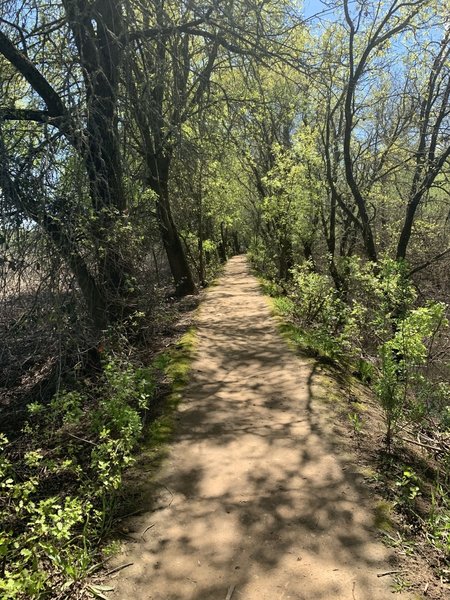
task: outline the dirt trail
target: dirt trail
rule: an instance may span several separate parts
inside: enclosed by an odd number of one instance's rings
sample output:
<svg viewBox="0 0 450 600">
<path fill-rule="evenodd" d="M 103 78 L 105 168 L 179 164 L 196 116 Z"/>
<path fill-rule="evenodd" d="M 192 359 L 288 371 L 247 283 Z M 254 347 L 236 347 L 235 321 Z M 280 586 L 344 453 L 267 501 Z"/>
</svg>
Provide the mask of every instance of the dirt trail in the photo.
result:
<svg viewBox="0 0 450 600">
<path fill-rule="evenodd" d="M 390 577 L 377 577 L 377 573 L 395 570 L 388 564 L 389 552 L 376 538 L 370 504 L 349 464 L 335 455 L 312 418 L 313 408 L 310 392 L 312 365 L 294 355 L 280 337 L 266 302 L 243 257 L 235 257 L 229 261 L 220 284 L 209 291 L 198 315 L 198 345 L 190 383 L 185 392 L 179 415 L 179 423 L 169 455 L 157 477 L 160 493 L 155 510 L 133 521 L 131 527 L 138 541 L 128 545 L 116 563 L 133 562 L 113 580 L 115 598 L 122 600 L 285 600 L 385 600 L 392 597 Z M 411 598 L 407 594 L 394 598 Z"/>
</svg>

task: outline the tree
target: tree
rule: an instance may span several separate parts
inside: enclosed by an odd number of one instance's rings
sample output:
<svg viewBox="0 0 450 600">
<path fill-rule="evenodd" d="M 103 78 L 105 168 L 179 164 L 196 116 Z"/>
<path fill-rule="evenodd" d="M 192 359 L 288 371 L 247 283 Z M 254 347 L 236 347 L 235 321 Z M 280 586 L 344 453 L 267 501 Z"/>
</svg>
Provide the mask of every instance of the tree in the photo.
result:
<svg viewBox="0 0 450 600">
<path fill-rule="evenodd" d="M 8 27 L 10 36 L 0 31 L 0 52 L 29 86 L 29 108 L 17 108 L 13 105 L 1 106 L 0 113 L 2 120 L 21 121 L 35 121 L 42 125 L 43 133 L 49 127 L 57 130 L 83 162 L 86 172 L 92 213 L 91 232 L 100 251 L 96 263 L 96 276 L 91 270 L 56 215 L 36 203 L 34 198 L 19 190 L 19 184 L 8 174 L 4 156 L 2 185 L 12 202 L 17 205 L 46 231 L 64 257 L 76 276 L 94 324 L 101 328 L 121 317 L 130 300 L 129 294 L 131 271 L 113 233 L 127 205 L 123 182 L 122 163 L 119 139 L 117 110 L 120 66 L 122 59 L 123 20 L 119 7 L 107 0 L 101 0 L 94 5 L 81 0 L 64 0 L 61 7 L 57 7 L 50 13 L 54 20 L 47 26 L 47 12 L 38 5 L 34 10 L 36 25 L 33 31 L 26 32 L 17 24 Z M 56 41 L 68 45 L 59 47 L 61 63 L 57 65 L 59 72 L 44 73 L 38 66 L 40 53 L 45 52 L 47 41 L 53 33 Z M 73 90 L 72 69 L 80 69 L 83 77 L 82 85 Z M 33 41 L 33 52 L 26 48 L 20 50 L 19 45 L 25 34 Z M 70 65 L 68 82 L 63 75 L 67 57 Z M 20 10 L 15 20 L 20 22 Z"/>
<path fill-rule="evenodd" d="M 146 183 L 156 194 L 156 210 L 162 239 L 176 286 L 177 294 L 182 295 L 196 291 L 186 254 L 172 212 L 172 201 L 170 197 L 170 173 L 175 149 L 182 139 L 182 126 L 208 109 L 211 87 L 217 86 L 214 76 L 216 70 L 223 61 L 240 60 L 244 63 L 252 59 L 260 60 L 282 49 L 281 41 L 286 24 L 282 22 L 285 7 L 275 6 L 276 3 L 258 2 L 253 5 L 244 1 L 207 5 L 188 3 L 178 10 L 178 3 L 166 3 L 159 0 L 139 5 L 129 15 L 133 22 L 142 23 L 142 31 L 132 35 L 128 54 L 129 68 L 128 85 L 140 138 L 141 154 L 146 167 Z M 272 28 L 270 37 L 266 35 L 266 27 Z"/>
<path fill-rule="evenodd" d="M 391 1 L 383 12 L 382 2 L 377 2 L 369 9 L 365 5 L 358 7 L 355 15 L 351 12 L 348 0 L 344 0 L 344 8 L 345 18 L 348 28 L 348 75 L 344 100 L 344 113 L 345 123 L 343 135 L 343 152 L 346 180 L 355 201 L 361 223 L 362 235 L 367 256 L 372 261 L 377 262 L 377 250 L 366 201 L 356 178 L 354 168 L 354 158 L 352 154 L 352 142 L 355 132 L 355 114 L 359 105 L 356 97 L 357 87 L 367 72 L 370 59 L 396 36 L 401 33 L 412 28 L 415 19 L 423 8 L 429 5 L 428 0 L 417 0 L 406 5 L 398 0 Z M 365 29 L 361 30 L 365 20 L 369 16 L 368 23 Z"/>
<path fill-rule="evenodd" d="M 432 65 L 424 85 L 418 81 L 414 82 L 419 103 L 418 117 L 413 124 L 417 139 L 416 148 L 413 154 L 414 165 L 412 177 L 407 198 L 407 203 L 403 225 L 399 236 L 396 253 L 397 260 L 405 260 L 415 217 L 419 206 L 428 194 L 439 176 L 448 165 L 448 160 L 450 156 L 450 141 L 448 137 L 448 129 L 450 113 L 450 28 L 447 22 L 447 28 L 443 30 L 442 36 L 439 42 L 431 45 L 426 54 L 427 65 Z"/>
</svg>

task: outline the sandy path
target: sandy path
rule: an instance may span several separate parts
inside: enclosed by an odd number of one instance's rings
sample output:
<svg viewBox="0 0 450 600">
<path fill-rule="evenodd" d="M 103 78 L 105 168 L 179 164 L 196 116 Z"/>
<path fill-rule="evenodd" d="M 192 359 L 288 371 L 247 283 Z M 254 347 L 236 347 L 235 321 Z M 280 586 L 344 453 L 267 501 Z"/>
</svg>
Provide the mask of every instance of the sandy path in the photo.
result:
<svg viewBox="0 0 450 600">
<path fill-rule="evenodd" d="M 157 503 L 158 509 L 134 520 L 130 528 L 138 533 L 136 543 L 129 543 L 117 563 L 134 562 L 113 580 L 115 598 L 122 600 L 282 600 L 385 600 L 392 596 L 389 577 L 377 577 L 377 573 L 393 570 L 388 563 L 389 552 L 376 538 L 369 504 L 348 464 L 334 454 L 329 444 L 320 437 L 311 417 L 312 410 L 309 389 L 312 366 L 294 355 L 280 338 L 266 302 L 243 257 L 234 257 L 228 264 L 220 284 L 209 291 L 198 316 L 198 346 L 190 383 L 185 392 L 178 426 L 169 455 L 157 477 L 161 492 Z"/>
</svg>

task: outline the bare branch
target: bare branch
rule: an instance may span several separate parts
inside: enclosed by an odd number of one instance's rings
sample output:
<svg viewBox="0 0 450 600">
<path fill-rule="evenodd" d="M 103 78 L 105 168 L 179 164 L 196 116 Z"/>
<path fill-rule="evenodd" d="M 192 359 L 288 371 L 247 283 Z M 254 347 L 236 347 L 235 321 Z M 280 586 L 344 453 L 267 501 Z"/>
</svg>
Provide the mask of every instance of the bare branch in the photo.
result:
<svg viewBox="0 0 450 600">
<path fill-rule="evenodd" d="M 55 117 L 61 117 L 65 115 L 67 111 L 63 102 L 60 96 L 36 67 L 23 53 L 19 51 L 4 33 L 0 31 L 0 52 L 21 74 L 46 104 L 50 116 Z"/>
<path fill-rule="evenodd" d="M 0 107 L 0 120 L 27 121 L 33 121 L 41 123 L 50 123 L 56 119 L 51 116 L 49 112 L 44 110 L 26 109 L 20 109 L 4 107 Z"/>
<path fill-rule="evenodd" d="M 408 278 L 412 276 L 414 274 L 426 268 L 436 262 L 440 260 L 449 254 L 450 254 L 450 248 L 448 248 L 424 263 L 415 267 L 411 270 L 410 270 L 408 274 Z"/>
</svg>

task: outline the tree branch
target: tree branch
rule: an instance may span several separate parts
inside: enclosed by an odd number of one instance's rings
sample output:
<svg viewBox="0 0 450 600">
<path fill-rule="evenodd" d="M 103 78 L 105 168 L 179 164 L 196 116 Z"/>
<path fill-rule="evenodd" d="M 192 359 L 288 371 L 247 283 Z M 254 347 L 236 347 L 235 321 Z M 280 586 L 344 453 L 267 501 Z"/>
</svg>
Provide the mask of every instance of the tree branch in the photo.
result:
<svg viewBox="0 0 450 600">
<path fill-rule="evenodd" d="M 209 9 L 207 17 L 197 19 L 181 25 L 173 25 L 166 27 L 161 27 L 161 26 L 143 29 L 139 31 L 128 32 L 123 35 L 122 43 L 127 43 L 144 38 L 155 38 L 161 36 L 166 37 L 174 34 L 175 33 L 189 33 L 190 28 L 201 26 L 211 13 L 213 9 Z"/>
<path fill-rule="evenodd" d="M 447 255 L 450 254 L 450 248 L 447 248 L 447 249 L 437 255 L 426 262 L 413 268 L 414 269 L 410 270 L 407 276 L 408 278 L 412 276 L 414 274 L 424 269 L 443 258 Z"/>
<path fill-rule="evenodd" d="M 18 109 L 6 107 L 0 107 L 0 120 L 29 121 L 33 121 L 41 123 L 50 123 L 56 118 L 51 116 L 49 112 L 44 110 L 26 109 Z"/>
<path fill-rule="evenodd" d="M 19 51 L 4 33 L 0 31 L 0 52 L 17 70 L 26 80 L 45 103 L 50 116 L 55 117 L 60 117 L 65 116 L 67 112 L 64 104 L 59 95 L 36 67 L 23 53 Z"/>
</svg>

